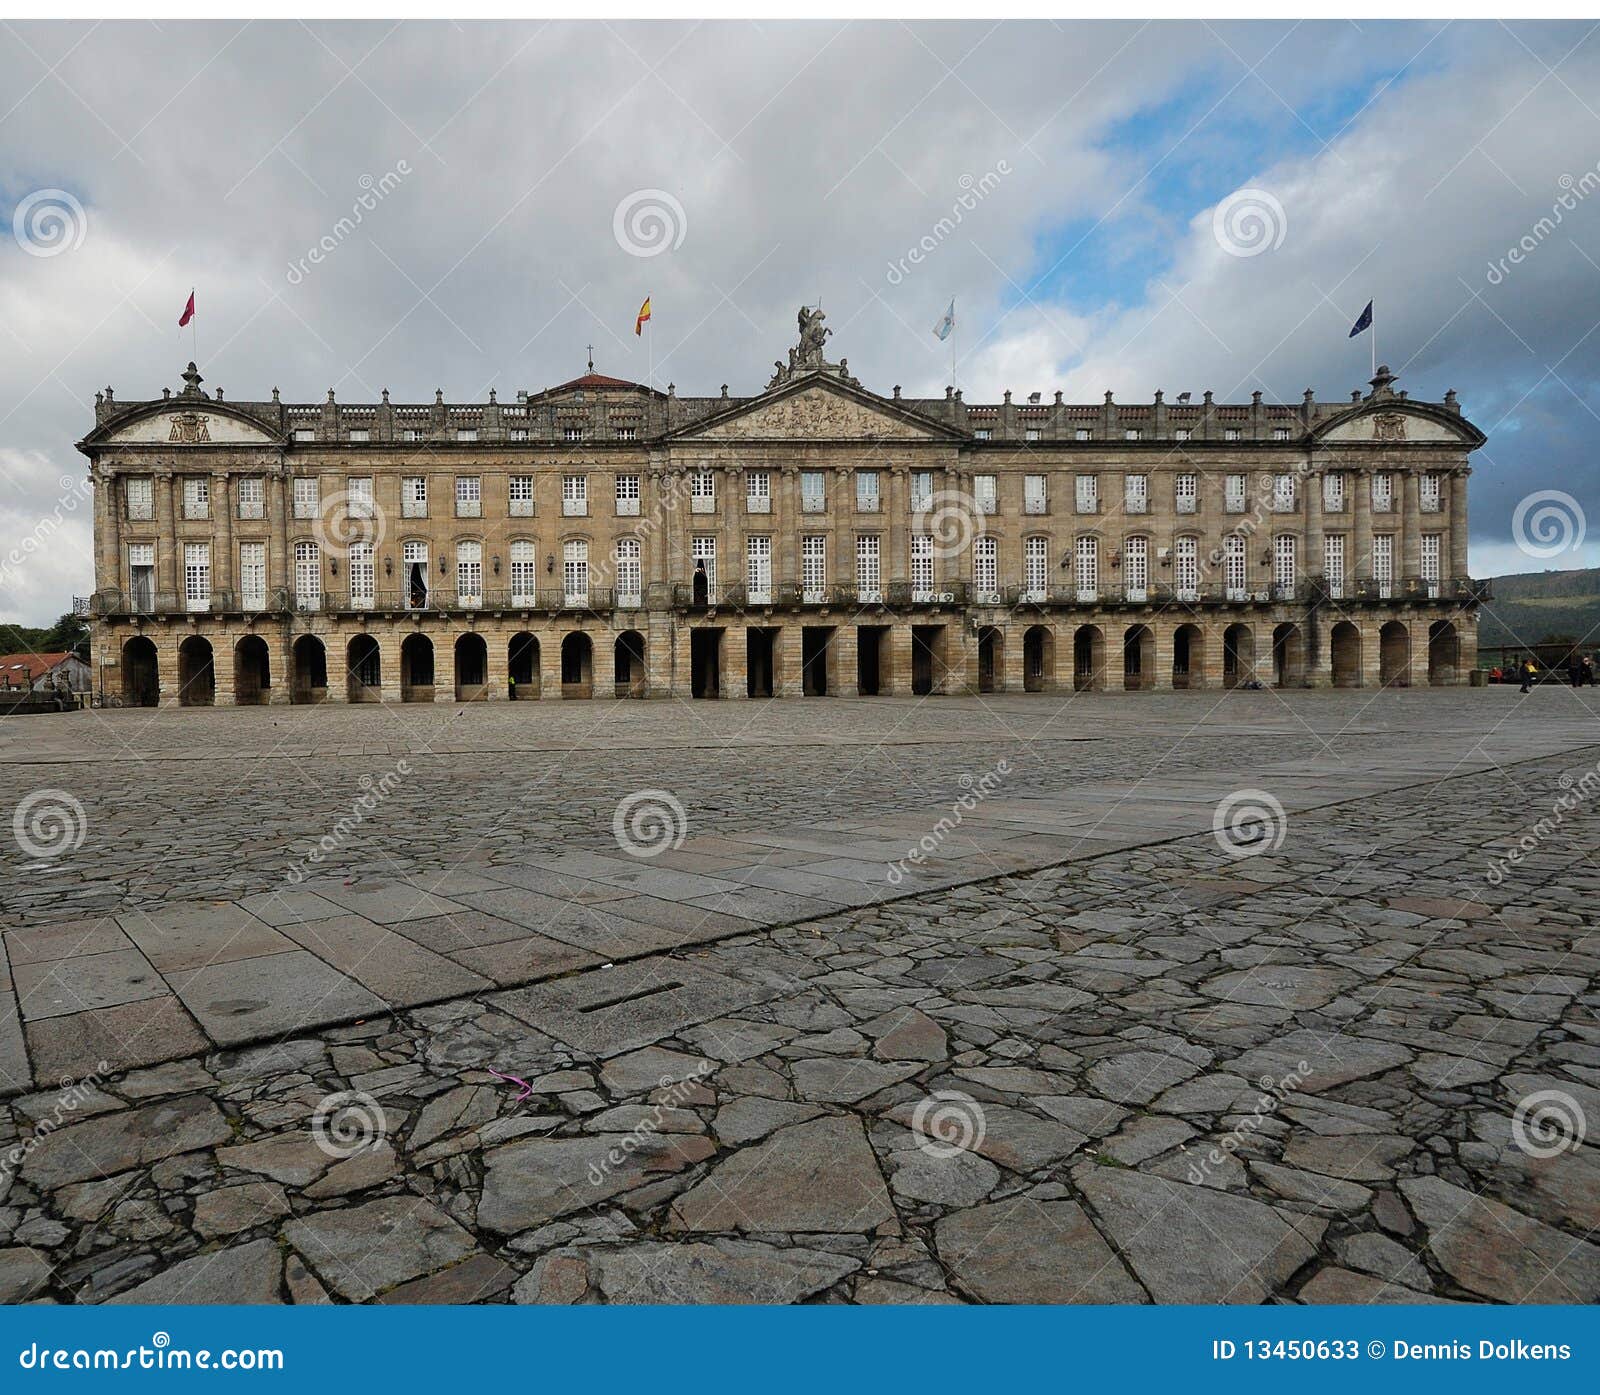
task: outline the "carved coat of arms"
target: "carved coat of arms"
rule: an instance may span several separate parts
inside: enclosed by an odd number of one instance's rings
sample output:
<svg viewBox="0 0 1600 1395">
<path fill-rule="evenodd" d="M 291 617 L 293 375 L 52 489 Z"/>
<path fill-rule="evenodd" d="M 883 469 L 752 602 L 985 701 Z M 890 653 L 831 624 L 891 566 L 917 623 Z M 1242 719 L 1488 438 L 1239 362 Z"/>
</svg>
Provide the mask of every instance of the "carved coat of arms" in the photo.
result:
<svg viewBox="0 0 1600 1395">
<path fill-rule="evenodd" d="M 1401 413 L 1380 413 L 1374 417 L 1374 439 L 1380 441 L 1406 441 L 1406 417 Z"/>
<path fill-rule="evenodd" d="M 210 443 L 208 424 L 208 418 L 196 412 L 184 412 L 173 415 L 168 442 L 190 444 Z"/>
</svg>

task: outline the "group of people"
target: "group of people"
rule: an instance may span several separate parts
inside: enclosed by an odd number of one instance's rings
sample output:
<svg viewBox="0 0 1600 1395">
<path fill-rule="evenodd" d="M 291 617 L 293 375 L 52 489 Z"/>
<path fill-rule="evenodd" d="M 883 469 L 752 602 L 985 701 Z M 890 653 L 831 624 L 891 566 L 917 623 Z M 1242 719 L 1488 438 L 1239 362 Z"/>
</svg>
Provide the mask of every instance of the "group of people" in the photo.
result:
<svg viewBox="0 0 1600 1395">
<path fill-rule="evenodd" d="M 1595 654 L 1580 655 L 1577 651 L 1573 651 L 1568 658 L 1566 667 L 1567 677 L 1571 686 L 1576 688 L 1586 685 L 1594 685 L 1596 681 Z M 1539 678 L 1539 667 L 1530 655 L 1519 662 L 1513 672 L 1521 679 L 1520 693 L 1528 693 Z M 1490 677 L 1493 682 L 1506 681 L 1507 677 L 1501 669 L 1497 668 L 1491 671 Z"/>
</svg>

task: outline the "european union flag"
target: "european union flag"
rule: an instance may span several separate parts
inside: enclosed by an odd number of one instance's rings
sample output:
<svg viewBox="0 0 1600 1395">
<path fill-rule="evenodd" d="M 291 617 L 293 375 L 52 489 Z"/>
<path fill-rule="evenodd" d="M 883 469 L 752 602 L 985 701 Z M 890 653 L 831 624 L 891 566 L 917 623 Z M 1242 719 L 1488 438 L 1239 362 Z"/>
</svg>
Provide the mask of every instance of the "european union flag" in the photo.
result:
<svg viewBox="0 0 1600 1395">
<path fill-rule="evenodd" d="M 1348 337 L 1353 338 L 1371 327 L 1373 323 L 1373 313 L 1374 301 L 1369 301 L 1349 332 Z"/>
</svg>

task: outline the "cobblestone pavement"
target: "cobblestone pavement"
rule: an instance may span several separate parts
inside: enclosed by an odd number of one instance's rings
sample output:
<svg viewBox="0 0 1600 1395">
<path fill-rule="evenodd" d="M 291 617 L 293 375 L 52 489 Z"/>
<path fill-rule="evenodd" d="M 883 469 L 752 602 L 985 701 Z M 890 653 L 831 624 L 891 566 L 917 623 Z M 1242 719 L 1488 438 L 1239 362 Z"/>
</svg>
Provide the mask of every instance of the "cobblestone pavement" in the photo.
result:
<svg viewBox="0 0 1600 1395">
<path fill-rule="evenodd" d="M 159 939 L 137 931 L 150 912 L 123 902 L 114 917 L 25 915 L 5 936 L 35 1067 L 44 1024 L 156 1000 L 128 994 L 129 957 L 160 950 L 167 984 L 232 965 L 229 992 L 271 995 L 249 984 L 375 956 L 400 975 L 477 962 L 479 983 L 422 1006 L 345 1003 L 340 1026 L 253 1032 L 265 1042 L 214 1050 L 214 1023 L 173 1008 L 195 1043 L 149 1065 L 87 1061 L 88 1034 L 0 1109 L 0 1301 L 1018 1301 L 1591 1302 L 1600 1296 L 1600 1165 L 1590 1124 L 1600 1118 L 1600 1020 L 1595 725 L 1568 694 L 1478 694 L 1206 696 L 1021 709 L 936 703 L 940 728 L 914 750 L 921 783 L 863 796 L 847 778 L 835 803 L 804 787 L 816 735 L 803 724 L 766 737 L 771 809 L 734 805 L 649 869 L 663 904 L 749 861 L 748 831 L 833 821 L 858 848 L 857 866 L 807 837 L 764 833 L 773 869 L 874 894 L 678 939 L 650 946 L 616 920 L 560 921 L 572 963 L 532 975 L 494 962 L 491 932 L 511 888 L 599 910 L 637 896 L 585 848 L 616 850 L 612 788 L 672 787 L 690 810 L 725 782 L 719 747 L 615 748 L 590 769 L 615 782 L 570 813 L 566 872 L 506 856 L 454 874 L 432 916 L 355 880 L 331 912 L 280 897 L 237 959 L 220 960 L 174 880 Z M 879 902 L 886 855 L 1008 753 L 1025 771 L 1024 721 L 1059 729 L 1039 770 L 976 802 L 946 842 L 977 849 Z M 118 776 L 40 734 L 31 758 L 12 746 L 13 790 L 77 775 L 90 818 L 115 807 Z M 832 779 L 863 732 L 840 721 L 815 765 Z M 1219 791 L 1249 790 L 1250 819 L 1212 824 Z M 245 714 L 239 747 L 209 770 L 249 765 L 258 714 Z M 600 923 L 622 938 L 627 957 L 573 943 Z M 36 871 L 65 895 L 72 856 Z M 518 764 L 505 750 L 482 756 L 491 782 Z M 307 834 L 275 806 L 254 827 Z M 162 776 L 204 798 L 215 778 Z M 863 703 L 885 725 L 912 704 Z M 408 967 L 402 943 L 433 957 Z"/>
</svg>

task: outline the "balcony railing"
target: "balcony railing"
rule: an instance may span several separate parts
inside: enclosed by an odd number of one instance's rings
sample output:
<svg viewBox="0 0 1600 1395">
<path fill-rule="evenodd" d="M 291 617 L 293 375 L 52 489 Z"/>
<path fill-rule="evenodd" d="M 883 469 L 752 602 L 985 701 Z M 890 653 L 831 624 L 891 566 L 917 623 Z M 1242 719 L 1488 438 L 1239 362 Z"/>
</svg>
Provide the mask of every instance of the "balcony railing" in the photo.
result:
<svg viewBox="0 0 1600 1395">
<path fill-rule="evenodd" d="M 290 595 L 284 588 L 269 588 L 261 593 L 249 593 L 232 590 L 214 590 L 202 601 L 194 601 L 179 593 L 148 590 L 106 590 L 94 593 L 91 599 L 91 613 L 101 618 L 122 615 L 168 615 L 280 613 L 290 605 Z"/>
</svg>

